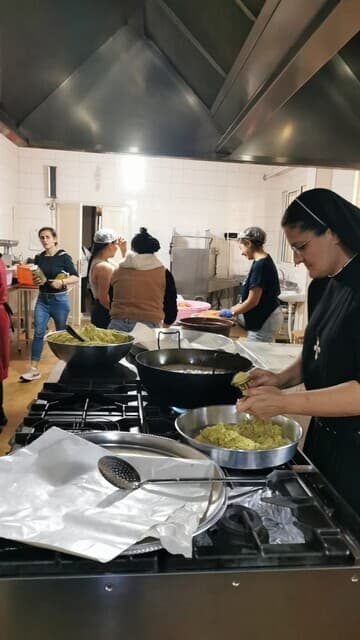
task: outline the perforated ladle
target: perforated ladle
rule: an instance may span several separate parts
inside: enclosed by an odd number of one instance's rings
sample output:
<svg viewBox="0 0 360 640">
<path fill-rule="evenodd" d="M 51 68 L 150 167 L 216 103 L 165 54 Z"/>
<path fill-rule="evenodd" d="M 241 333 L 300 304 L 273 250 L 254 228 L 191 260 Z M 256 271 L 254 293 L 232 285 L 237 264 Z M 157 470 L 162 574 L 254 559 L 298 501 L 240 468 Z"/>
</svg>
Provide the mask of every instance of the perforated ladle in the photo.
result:
<svg viewBox="0 0 360 640">
<path fill-rule="evenodd" d="M 215 478 L 211 477 L 203 478 L 194 477 L 178 478 L 156 478 L 142 480 L 137 470 L 127 461 L 117 456 L 102 456 L 98 462 L 98 468 L 103 477 L 114 486 L 121 489 L 129 491 L 137 489 L 146 484 L 162 484 L 195 483 L 207 484 L 218 483 L 233 483 L 231 482 L 241 483 L 245 486 L 249 486 L 250 483 L 257 486 L 252 488 L 252 490 L 241 495 L 246 495 L 253 492 L 266 485 L 264 480 L 251 481 L 247 479 L 237 477 Z"/>
</svg>

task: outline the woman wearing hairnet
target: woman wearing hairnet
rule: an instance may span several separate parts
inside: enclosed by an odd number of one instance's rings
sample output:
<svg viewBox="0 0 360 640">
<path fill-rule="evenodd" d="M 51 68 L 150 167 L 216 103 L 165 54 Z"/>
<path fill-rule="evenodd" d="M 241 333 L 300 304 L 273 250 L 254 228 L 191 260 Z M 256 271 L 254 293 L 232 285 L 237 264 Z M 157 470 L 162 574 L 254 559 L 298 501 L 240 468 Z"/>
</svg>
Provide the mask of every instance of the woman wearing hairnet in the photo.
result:
<svg viewBox="0 0 360 640">
<path fill-rule="evenodd" d="M 238 401 L 238 409 L 263 418 L 281 414 L 313 415 L 305 442 L 304 451 L 319 470 L 356 511 L 360 513 L 360 259 L 360 209 L 330 190 L 314 189 L 303 193 L 287 208 L 281 223 L 294 253 L 295 264 L 304 263 L 312 279 L 308 292 L 309 322 L 305 333 L 302 354 L 294 364 L 277 374 L 257 369 L 251 373 L 250 386 L 243 399 Z M 285 393 L 281 389 L 295 386 L 303 381 L 306 391 Z"/>
<path fill-rule="evenodd" d="M 278 297 L 280 293 L 280 287 L 277 269 L 271 257 L 264 249 L 266 234 L 260 227 L 249 227 L 239 234 L 239 244 L 242 255 L 249 260 L 253 260 L 250 270 L 242 286 L 242 301 L 231 308 L 221 310 L 218 316 L 229 318 L 233 316 L 239 316 L 239 323 L 246 328 L 248 332 L 247 340 L 252 341 L 272 342 L 282 323 L 282 314 L 280 309 Z"/>
<path fill-rule="evenodd" d="M 126 252 L 126 242 L 114 230 L 102 228 L 95 232 L 92 249 L 89 261 L 88 274 L 89 285 L 93 298 L 93 302 L 91 314 L 91 322 L 96 326 L 100 328 L 107 328 L 109 324 L 110 320 L 109 310 L 110 306 L 110 297 L 109 290 L 111 277 L 115 268 L 108 260 L 113 258 L 119 248 L 123 257 Z"/>
</svg>

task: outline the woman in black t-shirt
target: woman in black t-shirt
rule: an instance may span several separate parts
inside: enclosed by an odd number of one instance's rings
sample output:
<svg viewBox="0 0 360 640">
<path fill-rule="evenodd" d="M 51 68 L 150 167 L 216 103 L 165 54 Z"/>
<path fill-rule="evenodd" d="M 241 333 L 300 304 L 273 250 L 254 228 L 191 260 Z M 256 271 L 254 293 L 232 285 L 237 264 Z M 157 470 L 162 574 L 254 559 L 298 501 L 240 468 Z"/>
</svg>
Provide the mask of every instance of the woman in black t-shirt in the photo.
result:
<svg viewBox="0 0 360 640">
<path fill-rule="evenodd" d="M 247 340 L 252 341 L 272 342 L 282 323 L 282 316 L 278 299 L 280 292 L 278 273 L 272 258 L 263 248 L 266 238 L 266 233 L 260 227 L 249 227 L 239 234 L 239 244 L 242 255 L 253 261 L 249 272 L 242 286 L 242 301 L 229 309 L 220 310 L 220 317 L 240 316 L 239 321 L 248 331 Z"/>
<path fill-rule="evenodd" d="M 70 255 L 63 250 L 57 248 L 57 235 L 55 229 L 48 227 L 42 227 L 37 234 L 45 250 L 35 257 L 35 263 L 42 271 L 48 280 L 44 283 L 34 277 L 35 284 L 39 284 L 39 292 L 34 311 L 34 336 L 32 344 L 30 369 L 19 377 L 24 382 L 29 382 L 40 379 L 41 375 L 38 369 L 43 347 L 43 342 L 49 320 L 52 317 L 57 331 L 65 328 L 70 308 L 67 286 L 77 283 L 79 278 Z"/>
<path fill-rule="evenodd" d="M 360 255 L 360 209 L 328 189 L 314 189 L 302 193 L 288 208 L 281 222 L 293 250 L 295 264 L 304 263 L 312 280 L 308 291 L 309 321 L 305 334 L 302 354 L 294 364 L 277 374 L 257 369 L 251 373 L 250 388 L 245 393 L 245 398 L 238 402 L 238 410 L 264 418 L 280 414 L 313 415 L 306 438 L 304 450 L 314 464 L 345 499 L 360 515 Z M 286 393 L 280 390 L 302 383 L 306 386 L 306 391 Z"/>
</svg>

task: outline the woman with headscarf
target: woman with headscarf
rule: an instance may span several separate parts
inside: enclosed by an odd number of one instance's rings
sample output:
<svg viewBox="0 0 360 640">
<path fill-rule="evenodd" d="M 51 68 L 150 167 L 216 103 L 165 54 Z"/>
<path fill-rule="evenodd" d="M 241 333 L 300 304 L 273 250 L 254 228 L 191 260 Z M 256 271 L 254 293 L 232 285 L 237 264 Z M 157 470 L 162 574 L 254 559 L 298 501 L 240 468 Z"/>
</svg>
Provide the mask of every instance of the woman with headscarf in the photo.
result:
<svg viewBox="0 0 360 640">
<path fill-rule="evenodd" d="M 304 263 L 312 279 L 308 292 L 309 310 L 309 322 L 306 329 L 301 357 L 290 367 L 277 374 L 257 369 L 251 373 L 250 387 L 238 404 L 238 409 L 260 417 L 267 417 L 279 414 L 313 415 L 303 449 L 310 459 L 334 487 L 356 511 L 360 513 L 360 261 L 360 209 L 335 193 L 326 189 L 314 189 L 303 193 L 290 204 L 281 222 L 294 253 L 295 264 Z M 303 381 L 306 391 L 285 393 L 281 390 L 302 383 Z"/>
<path fill-rule="evenodd" d="M 139 233 L 134 236 L 131 242 L 131 250 L 113 273 L 111 280 L 113 296 L 110 311 L 111 320 L 109 328 L 130 332 L 138 321 L 151 327 L 168 326 L 175 321 L 177 313 L 177 294 L 174 279 L 170 272 L 154 254 L 160 249 L 159 241 L 148 233 L 145 227 L 141 227 Z"/>
<path fill-rule="evenodd" d="M 253 261 L 249 272 L 242 286 L 242 301 L 229 309 L 222 309 L 218 316 L 228 318 L 237 316 L 240 324 L 248 330 L 247 341 L 272 342 L 282 323 L 282 315 L 278 298 L 280 291 L 278 273 L 275 265 L 271 257 L 264 249 L 266 234 L 264 230 L 259 227 L 248 227 L 238 235 L 240 251 L 244 257 Z"/>
<path fill-rule="evenodd" d="M 114 230 L 102 228 L 95 232 L 91 254 L 89 259 L 88 274 L 89 287 L 93 297 L 93 301 L 91 313 L 91 323 L 100 328 L 107 328 L 109 324 L 110 320 L 109 310 L 110 306 L 110 299 L 109 290 L 111 277 L 116 266 L 112 264 L 108 261 L 114 257 L 119 247 L 123 258 L 126 252 L 126 241 L 122 238 Z"/>
</svg>

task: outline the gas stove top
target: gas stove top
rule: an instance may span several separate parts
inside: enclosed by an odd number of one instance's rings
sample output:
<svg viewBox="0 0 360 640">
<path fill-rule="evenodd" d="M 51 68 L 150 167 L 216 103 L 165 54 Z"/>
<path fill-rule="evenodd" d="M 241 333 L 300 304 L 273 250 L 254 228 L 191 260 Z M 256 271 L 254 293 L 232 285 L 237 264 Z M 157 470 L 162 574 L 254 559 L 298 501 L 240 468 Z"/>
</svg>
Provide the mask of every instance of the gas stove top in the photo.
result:
<svg viewBox="0 0 360 640">
<path fill-rule="evenodd" d="M 243 489 L 234 483 L 230 484 L 229 503 L 223 517 L 208 530 L 193 539 L 193 558 L 188 559 L 170 554 L 162 550 L 145 554 L 122 555 L 106 565 L 106 572 L 141 572 L 154 574 L 178 571 L 212 571 L 239 569 L 250 567 L 317 567 L 354 566 L 360 558 L 360 521 L 309 462 L 307 458 L 299 451 L 291 462 L 276 470 L 271 469 L 254 472 L 224 471 L 228 476 L 241 475 L 248 487 L 267 486 L 277 507 L 291 509 L 295 523 L 302 536 L 302 542 L 284 541 L 280 544 L 270 540 L 264 521 L 255 510 L 240 504 L 237 496 Z M 177 439 L 174 423 L 177 414 L 174 408 L 156 406 L 141 386 L 134 369 L 126 364 L 116 366 L 109 372 L 101 372 L 90 380 L 66 367 L 52 382 L 45 383 L 15 435 L 14 447 L 23 446 L 30 443 L 53 425 L 85 437 L 89 432 L 124 431 L 164 436 Z M 105 565 L 55 552 L 0 539 L 0 576 L 35 575 L 103 574 Z"/>
</svg>

